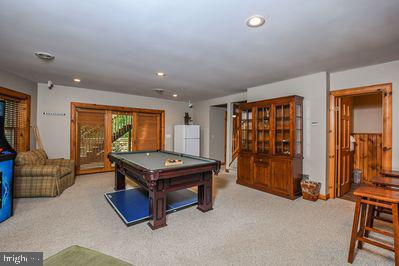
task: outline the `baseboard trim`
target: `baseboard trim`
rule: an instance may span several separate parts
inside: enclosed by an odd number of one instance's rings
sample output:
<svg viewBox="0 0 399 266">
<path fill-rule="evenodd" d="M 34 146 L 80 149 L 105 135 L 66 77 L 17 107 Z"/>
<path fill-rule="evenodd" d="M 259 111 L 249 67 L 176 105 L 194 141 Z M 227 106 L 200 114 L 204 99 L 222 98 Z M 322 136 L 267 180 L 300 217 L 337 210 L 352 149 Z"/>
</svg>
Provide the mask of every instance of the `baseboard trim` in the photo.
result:
<svg viewBox="0 0 399 266">
<path fill-rule="evenodd" d="M 321 200 L 327 200 L 331 197 L 330 196 L 329 194 L 323 195 L 325 194 L 319 194 L 319 197 L 317 197 Z"/>
</svg>

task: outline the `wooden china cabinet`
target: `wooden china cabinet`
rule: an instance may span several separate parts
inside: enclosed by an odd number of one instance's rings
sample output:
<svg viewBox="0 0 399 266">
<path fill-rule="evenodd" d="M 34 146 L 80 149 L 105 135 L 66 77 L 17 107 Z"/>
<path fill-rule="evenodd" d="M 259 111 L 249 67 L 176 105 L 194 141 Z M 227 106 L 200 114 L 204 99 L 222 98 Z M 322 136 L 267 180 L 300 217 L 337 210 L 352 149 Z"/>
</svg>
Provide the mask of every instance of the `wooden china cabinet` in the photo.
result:
<svg viewBox="0 0 399 266">
<path fill-rule="evenodd" d="M 300 183 L 302 176 L 303 146 L 303 98 L 299 96 L 284 97 L 241 104 L 240 107 L 240 146 L 238 158 L 238 164 L 237 183 L 246 186 L 292 199 L 294 199 L 301 194 Z"/>
</svg>

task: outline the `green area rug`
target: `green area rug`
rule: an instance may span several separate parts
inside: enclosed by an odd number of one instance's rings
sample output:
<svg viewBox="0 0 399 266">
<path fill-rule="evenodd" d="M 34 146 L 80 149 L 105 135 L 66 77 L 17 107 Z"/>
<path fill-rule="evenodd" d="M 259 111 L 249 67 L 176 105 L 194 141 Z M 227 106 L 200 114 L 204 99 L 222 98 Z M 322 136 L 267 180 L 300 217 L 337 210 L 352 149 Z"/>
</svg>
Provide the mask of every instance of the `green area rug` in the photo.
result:
<svg viewBox="0 0 399 266">
<path fill-rule="evenodd" d="M 80 266 L 92 265 L 101 266 L 122 266 L 133 265 L 105 254 L 86 248 L 75 245 L 65 249 L 54 255 L 44 260 L 44 265 L 49 266 L 71 266 L 69 265 Z"/>
</svg>

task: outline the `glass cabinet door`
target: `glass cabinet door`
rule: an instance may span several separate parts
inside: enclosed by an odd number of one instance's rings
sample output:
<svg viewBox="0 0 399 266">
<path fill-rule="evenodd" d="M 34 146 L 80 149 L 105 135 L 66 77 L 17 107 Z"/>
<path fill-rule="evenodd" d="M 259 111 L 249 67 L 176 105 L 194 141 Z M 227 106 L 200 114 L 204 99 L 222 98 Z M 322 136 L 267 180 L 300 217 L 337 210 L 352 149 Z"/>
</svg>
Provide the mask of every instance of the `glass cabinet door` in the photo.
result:
<svg viewBox="0 0 399 266">
<path fill-rule="evenodd" d="M 290 118 L 290 104 L 284 104 L 280 105 L 276 105 L 275 108 L 275 153 L 278 155 L 290 155 Z"/>
<path fill-rule="evenodd" d="M 303 115 L 302 109 L 302 105 L 298 104 L 296 104 L 295 131 L 295 155 L 300 155 L 302 154 L 303 146 L 302 148 L 303 138 L 302 134 L 303 130 L 303 120 L 302 113 Z"/>
<path fill-rule="evenodd" d="M 257 110 L 257 130 L 256 128 L 257 134 L 256 132 L 257 140 L 256 139 L 257 151 L 259 153 L 269 154 L 271 153 L 270 132 L 271 125 L 270 124 L 270 120 L 271 110 L 270 106 L 264 106 L 262 107 L 258 107 Z"/>
<path fill-rule="evenodd" d="M 253 123 L 252 118 L 252 109 L 248 108 L 250 109 L 245 109 L 241 110 L 241 150 L 244 151 L 249 151 L 249 152 L 253 151 L 252 138 Z"/>
</svg>

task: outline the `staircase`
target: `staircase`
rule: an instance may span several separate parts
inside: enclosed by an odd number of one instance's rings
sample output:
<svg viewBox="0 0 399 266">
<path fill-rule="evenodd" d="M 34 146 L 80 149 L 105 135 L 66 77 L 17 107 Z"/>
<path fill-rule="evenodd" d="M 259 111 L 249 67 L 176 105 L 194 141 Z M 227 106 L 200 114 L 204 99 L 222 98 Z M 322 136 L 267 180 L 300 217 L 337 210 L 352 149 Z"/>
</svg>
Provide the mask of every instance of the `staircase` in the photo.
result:
<svg viewBox="0 0 399 266">
<path fill-rule="evenodd" d="M 102 167 L 102 163 L 104 159 L 104 130 L 103 126 L 95 126 L 97 127 L 83 128 L 81 129 L 80 138 L 80 166 L 85 165 L 89 168 L 91 164 L 94 168 L 98 167 Z M 123 138 L 127 133 L 131 133 L 132 129 L 132 118 L 127 116 L 117 116 L 113 118 L 112 133 L 112 143 L 118 142 L 118 145 L 126 150 L 131 150 L 131 134 L 127 137 Z"/>
<path fill-rule="evenodd" d="M 132 127 L 132 125 L 131 124 L 127 124 L 117 129 L 116 129 L 115 133 L 113 130 L 112 137 L 112 142 L 114 142 L 123 136 L 127 133 L 131 131 Z"/>
<path fill-rule="evenodd" d="M 237 171 L 237 158 L 236 158 L 230 163 L 229 168 L 230 172 L 232 172 L 236 173 Z"/>
<path fill-rule="evenodd" d="M 233 132 L 232 152 L 232 159 L 229 165 L 229 170 L 236 172 L 237 170 L 237 159 L 239 152 L 239 141 L 240 141 L 238 132 L 237 127 Z"/>
</svg>

